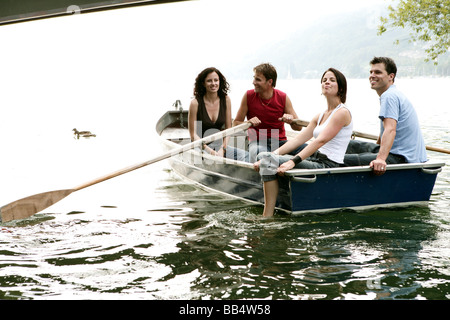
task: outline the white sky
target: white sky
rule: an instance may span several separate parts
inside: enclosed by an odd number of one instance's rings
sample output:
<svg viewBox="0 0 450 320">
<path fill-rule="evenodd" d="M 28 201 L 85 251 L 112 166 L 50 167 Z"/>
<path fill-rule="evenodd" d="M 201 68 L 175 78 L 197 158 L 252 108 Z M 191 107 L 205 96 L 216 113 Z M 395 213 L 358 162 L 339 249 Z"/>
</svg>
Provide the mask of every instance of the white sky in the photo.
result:
<svg viewBox="0 0 450 320">
<path fill-rule="evenodd" d="M 10 110 L 22 108 L 44 102 L 49 105 L 63 105 L 65 109 L 78 109 L 84 106 L 111 105 L 110 113 L 124 105 L 168 104 L 154 99 L 166 99 L 170 101 L 175 97 L 191 98 L 192 84 L 198 72 L 209 66 L 215 66 L 227 73 L 221 67 L 231 60 L 239 62 L 240 58 L 250 55 L 268 43 L 281 39 L 317 18 L 381 4 L 390 5 L 392 0 L 333 0 L 311 1 L 287 0 L 197 0 L 177 3 L 136 7 L 62 17 L 8 25 L 0 27 L 0 56 L 2 77 L 0 77 L 0 105 L 8 105 Z M 169 98 L 159 92 L 173 88 L 173 93 Z M 251 84 L 251 70 L 249 70 L 249 84 Z M 374 11 L 374 18 L 380 14 Z"/>
<path fill-rule="evenodd" d="M 317 18 L 381 4 L 390 5 L 393 0 L 333 0 L 311 1 L 287 0 L 197 0 L 177 3 L 136 7 L 14 24 L 0 27 L 0 40 L 2 47 L 0 54 L 2 73 L 0 84 L 4 90 L 0 103 L 6 99 L 8 104 L 26 102 L 15 99 L 25 87 L 35 97 L 34 101 L 49 99 L 45 93 L 51 85 L 54 100 L 72 97 L 68 102 L 77 105 L 87 102 L 79 100 L 83 97 L 90 97 L 92 105 L 110 95 L 112 90 L 132 90 L 133 94 L 128 95 L 128 102 L 135 97 L 137 103 L 143 99 L 133 93 L 147 90 L 154 85 L 163 85 L 175 88 L 185 87 L 190 93 L 192 80 L 206 66 L 215 66 L 219 68 L 230 61 L 238 61 L 242 57 L 249 56 L 265 45 L 281 39 Z M 379 12 L 374 12 L 374 17 L 379 17 Z"/>
<path fill-rule="evenodd" d="M 267 44 L 281 39 L 318 18 L 332 14 L 336 15 L 365 7 L 375 7 L 380 4 L 390 5 L 393 0 L 333 0 L 311 1 L 287 0 L 195 0 L 177 3 L 136 7 L 14 24 L 0 27 L 0 41 L 2 45 L 0 56 L 2 75 L 0 83 L 4 89 L 3 100 L 8 99 L 8 104 L 21 102 L 14 99 L 22 87 L 27 87 L 35 97 L 44 99 L 43 94 L 51 86 L 55 100 L 71 96 L 74 105 L 82 103 L 81 97 L 91 97 L 93 103 L 111 93 L 111 89 L 141 91 L 146 90 L 153 85 L 169 85 L 175 88 L 185 87 L 191 92 L 191 85 L 186 86 L 186 80 L 190 84 L 199 71 L 208 66 L 222 67 L 228 61 L 238 61 L 242 57 L 248 56 Z M 379 17 L 379 13 L 375 10 L 374 17 Z M 136 94 L 131 94 L 127 99 L 132 99 Z M 137 102 L 143 97 L 136 97 Z"/>
<path fill-rule="evenodd" d="M 216 36 L 220 26 L 223 26 L 222 34 L 228 34 L 230 40 L 244 47 L 248 43 L 253 46 L 273 41 L 290 33 L 312 22 L 318 18 L 333 14 L 337 14 L 392 1 L 386 0 L 325 0 L 321 1 L 275 0 L 204 0 L 192 5 L 201 8 L 205 12 L 203 20 L 194 18 L 187 20 L 205 33 L 205 40 Z M 181 11 L 177 19 L 184 20 Z M 191 5 L 186 3 L 187 7 Z"/>
<path fill-rule="evenodd" d="M 78 51 L 86 52 L 90 48 L 98 52 L 103 51 L 108 55 L 120 53 L 123 57 L 135 60 L 132 50 L 139 50 L 148 56 L 150 52 L 154 59 L 174 59 L 181 55 L 184 59 L 188 56 L 194 65 L 197 58 L 205 64 L 215 64 L 221 58 L 239 57 L 253 52 L 266 44 L 283 38 L 296 30 L 320 17 L 354 10 L 379 4 L 391 4 L 393 0 L 333 0 L 311 1 L 287 0 L 196 0 L 178 3 L 137 7 L 30 22 L 0 27 L 0 38 L 3 44 L 11 44 L 19 50 L 21 45 L 25 50 L 33 46 L 52 51 L 54 45 L 58 51 L 63 44 L 76 56 Z M 376 18 L 380 14 L 375 12 Z"/>
<path fill-rule="evenodd" d="M 194 41 L 199 45 L 204 45 L 206 51 L 212 41 L 223 42 L 222 50 L 216 50 L 214 54 L 218 54 L 238 56 L 244 52 L 274 41 L 284 37 L 319 18 L 329 15 L 337 15 L 344 12 L 348 12 L 366 7 L 372 7 L 382 4 L 391 4 L 393 0 L 324 0 L 320 1 L 288 0 L 195 0 L 186 2 L 164 5 L 158 7 L 152 6 L 140 9 L 139 19 L 145 20 L 150 14 L 156 25 L 167 26 L 166 32 L 170 35 L 176 30 L 176 26 L 183 28 L 177 31 L 180 36 L 177 40 L 180 46 L 187 47 Z M 380 12 L 375 12 L 377 20 Z M 164 33 L 159 34 L 164 38 Z M 122 15 L 118 11 L 117 16 Z"/>
</svg>

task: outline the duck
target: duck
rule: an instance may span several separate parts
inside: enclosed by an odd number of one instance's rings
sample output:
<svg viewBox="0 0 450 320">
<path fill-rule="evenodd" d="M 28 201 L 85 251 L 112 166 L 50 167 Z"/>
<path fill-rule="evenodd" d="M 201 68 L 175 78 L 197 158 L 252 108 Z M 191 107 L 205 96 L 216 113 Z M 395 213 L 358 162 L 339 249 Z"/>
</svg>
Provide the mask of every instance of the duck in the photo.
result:
<svg viewBox="0 0 450 320">
<path fill-rule="evenodd" d="M 74 132 L 74 134 L 78 140 L 80 137 L 81 136 L 85 138 L 96 137 L 96 135 L 91 133 L 90 131 L 79 131 L 75 128 L 73 130 Z"/>
</svg>

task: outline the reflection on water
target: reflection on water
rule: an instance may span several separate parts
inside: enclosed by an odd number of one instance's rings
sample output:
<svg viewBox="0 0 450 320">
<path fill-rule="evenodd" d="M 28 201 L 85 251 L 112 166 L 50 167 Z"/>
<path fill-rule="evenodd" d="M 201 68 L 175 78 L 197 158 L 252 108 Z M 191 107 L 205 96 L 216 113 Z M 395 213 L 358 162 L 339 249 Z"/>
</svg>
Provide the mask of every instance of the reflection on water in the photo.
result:
<svg viewBox="0 0 450 320">
<path fill-rule="evenodd" d="M 270 221 L 251 222 L 247 217 L 261 214 L 259 209 L 251 208 L 242 211 L 218 212 L 200 216 L 196 220 L 182 225 L 180 232 L 184 235 L 184 241 L 178 245 L 179 251 L 162 255 L 157 261 L 172 267 L 170 277 L 176 278 L 180 275 L 195 273 L 196 280 L 192 288 L 204 297 L 219 299 L 237 299 L 260 298 L 280 299 L 319 298 L 333 299 L 338 298 L 415 298 L 418 294 L 414 279 L 407 275 L 421 269 L 418 254 L 422 247 L 420 242 L 435 237 L 436 227 L 428 222 L 429 210 L 416 208 L 409 211 L 387 211 L 372 213 L 341 212 L 329 215 L 312 215 L 299 218 L 286 217 Z"/>
<path fill-rule="evenodd" d="M 30 219 L 10 223 L 2 227 L 0 249 L 0 298 L 7 299 L 94 299 L 98 298 L 171 299 L 440 299 L 448 298 L 450 277 L 448 266 L 448 216 L 438 214 L 432 203 L 429 208 L 409 208 L 361 212 L 343 211 L 325 214 L 310 214 L 299 217 L 280 216 L 275 219 L 260 219 L 262 207 L 248 205 L 238 200 L 211 193 L 178 179 L 170 170 L 163 170 L 164 175 L 157 186 L 141 185 L 153 195 L 144 210 L 128 212 L 128 208 L 120 204 L 52 214 L 39 214 Z M 438 189 L 437 193 L 443 193 L 448 197 L 448 191 Z M 136 183 L 137 176 L 128 183 Z"/>
</svg>

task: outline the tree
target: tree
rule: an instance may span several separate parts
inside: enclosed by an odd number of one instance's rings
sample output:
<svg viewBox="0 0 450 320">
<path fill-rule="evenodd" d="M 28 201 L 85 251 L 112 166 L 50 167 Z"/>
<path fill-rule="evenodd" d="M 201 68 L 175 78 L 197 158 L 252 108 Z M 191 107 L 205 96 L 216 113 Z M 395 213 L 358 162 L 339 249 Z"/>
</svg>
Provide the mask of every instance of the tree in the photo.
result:
<svg viewBox="0 0 450 320">
<path fill-rule="evenodd" d="M 426 61 L 433 60 L 436 65 L 438 57 L 448 52 L 450 47 L 450 0 L 400 0 L 397 8 L 389 7 L 389 17 L 381 17 L 381 24 L 378 30 L 378 34 L 381 35 L 386 32 L 389 27 L 394 27 L 408 28 L 412 30 L 411 35 L 411 40 L 415 42 L 420 40 L 428 44 L 425 50 L 427 54 Z"/>
</svg>

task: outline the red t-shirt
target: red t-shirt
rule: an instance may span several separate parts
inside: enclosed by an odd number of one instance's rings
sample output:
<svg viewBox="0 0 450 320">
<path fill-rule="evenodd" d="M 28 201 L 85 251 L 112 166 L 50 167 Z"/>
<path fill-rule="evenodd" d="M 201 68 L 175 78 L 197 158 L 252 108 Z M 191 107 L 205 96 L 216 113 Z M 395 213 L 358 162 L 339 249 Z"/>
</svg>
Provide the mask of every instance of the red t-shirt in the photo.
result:
<svg viewBox="0 0 450 320">
<path fill-rule="evenodd" d="M 249 140 L 252 141 L 267 139 L 271 138 L 281 140 L 279 141 L 287 140 L 285 131 L 284 122 L 277 120 L 285 114 L 286 94 L 280 90 L 274 89 L 272 98 L 268 100 L 264 100 L 260 98 L 259 94 L 252 89 L 247 91 L 247 107 L 248 105 L 247 120 L 257 116 L 262 123 L 256 127 L 251 127 L 248 131 Z"/>
</svg>

